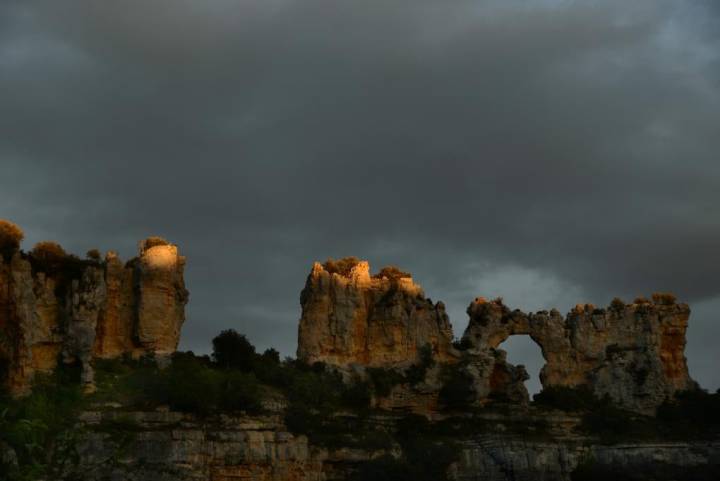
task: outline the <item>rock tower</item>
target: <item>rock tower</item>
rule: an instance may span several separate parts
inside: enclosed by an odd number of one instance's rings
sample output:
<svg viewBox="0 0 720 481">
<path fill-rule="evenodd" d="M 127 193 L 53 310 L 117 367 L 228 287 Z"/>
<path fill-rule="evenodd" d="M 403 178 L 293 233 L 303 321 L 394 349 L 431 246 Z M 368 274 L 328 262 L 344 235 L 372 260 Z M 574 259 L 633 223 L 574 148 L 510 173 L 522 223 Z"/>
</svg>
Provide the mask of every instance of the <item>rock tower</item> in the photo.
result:
<svg viewBox="0 0 720 481">
<path fill-rule="evenodd" d="M 82 380 L 88 390 L 93 388 L 92 358 L 115 358 L 126 354 L 135 357 L 151 353 L 160 356 L 169 355 L 176 350 L 185 316 L 184 309 L 188 296 L 183 277 L 185 258 L 178 254 L 177 246 L 166 243 L 158 245 L 141 242 L 138 256 L 124 265 L 115 253 L 109 252 L 103 261 L 81 261 L 75 258 L 72 266 L 49 271 L 34 263 L 31 255 L 17 251 L 8 259 L 0 259 L 0 380 L 15 396 L 27 393 L 36 372 L 53 372 L 60 362 L 70 363 L 77 362 L 82 366 Z"/>
</svg>

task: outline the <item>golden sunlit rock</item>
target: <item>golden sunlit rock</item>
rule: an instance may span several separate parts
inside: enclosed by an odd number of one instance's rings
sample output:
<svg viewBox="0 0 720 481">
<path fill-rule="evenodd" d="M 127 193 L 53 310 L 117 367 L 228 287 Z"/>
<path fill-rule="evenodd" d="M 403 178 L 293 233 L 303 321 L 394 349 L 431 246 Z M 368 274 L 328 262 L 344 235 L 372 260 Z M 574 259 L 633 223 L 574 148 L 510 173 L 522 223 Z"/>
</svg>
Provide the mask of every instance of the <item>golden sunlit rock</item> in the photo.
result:
<svg viewBox="0 0 720 481">
<path fill-rule="evenodd" d="M 78 264 L 79 260 L 58 258 L 49 272 L 34 271 L 32 267 L 33 257 L 16 252 L 9 262 L 0 259 L 0 326 L 4 335 L 0 344 L 0 365 L 4 369 L 0 377 L 14 395 L 26 394 L 36 372 L 53 372 L 60 358 L 63 362 L 79 362 L 82 367 L 82 379 L 86 392 L 92 391 L 93 375 L 90 363 L 93 358 L 112 358 L 126 354 L 136 357 L 148 353 L 166 355 L 176 351 L 184 318 L 184 307 L 188 299 L 183 278 L 185 259 L 178 254 L 176 245 L 164 244 L 141 249 L 140 256 L 124 265 L 113 251 L 108 253 L 103 264 L 95 260 Z M 79 272 L 64 266 L 63 262 L 74 262 L 82 267 Z"/>
</svg>

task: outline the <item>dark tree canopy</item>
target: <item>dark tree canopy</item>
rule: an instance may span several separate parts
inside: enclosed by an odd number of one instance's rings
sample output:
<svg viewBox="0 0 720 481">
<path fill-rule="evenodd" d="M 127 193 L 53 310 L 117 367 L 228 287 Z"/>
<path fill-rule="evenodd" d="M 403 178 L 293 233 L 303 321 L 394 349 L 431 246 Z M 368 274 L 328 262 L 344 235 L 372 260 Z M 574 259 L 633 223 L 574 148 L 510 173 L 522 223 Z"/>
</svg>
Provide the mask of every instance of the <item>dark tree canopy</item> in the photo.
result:
<svg viewBox="0 0 720 481">
<path fill-rule="evenodd" d="M 256 349 L 249 341 L 245 335 L 239 333 L 233 329 L 223 331 L 213 339 L 213 358 L 218 365 L 224 368 L 233 368 L 248 371 L 252 370 L 256 354 Z"/>
</svg>

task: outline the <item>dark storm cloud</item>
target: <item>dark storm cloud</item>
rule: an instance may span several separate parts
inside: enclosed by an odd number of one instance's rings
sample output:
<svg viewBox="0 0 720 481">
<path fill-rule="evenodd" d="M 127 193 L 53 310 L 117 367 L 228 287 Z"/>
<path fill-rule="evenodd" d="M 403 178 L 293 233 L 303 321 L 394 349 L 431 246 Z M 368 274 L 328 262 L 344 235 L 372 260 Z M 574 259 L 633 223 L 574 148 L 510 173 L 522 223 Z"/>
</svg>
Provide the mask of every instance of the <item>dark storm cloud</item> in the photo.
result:
<svg viewBox="0 0 720 481">
<path fill-rule="evenodd" d="M 155 232 L 177 241 L 188 256 L 188 283 L 193 295 L 183 345 L 202 351 L 219 328 L 237 327 L 262 346 L 276 345 L 289 355 L 294 349 L 299 293 L 312 260 L 353 254 L 369 259 L 374 266 L 394 262 L 413 272 L 430 297 L 447 301 L 458 335 L 465 326 L 464 306 L 477 294 L 503 295 L 509 303 L 528 309 L 586 301 L 605 303 L 615 295 L 628 297 L 657 290 L 674 290 L 685 300 L 704 306 L 693 319 L 689 354 L 701 381 L 716 386 L 720 381 L 712 366 L 713 306 L 720 303 L 720 161 L 720 13 L 715 2 L 416 1 L 190 1 L 59 2 L 49 1 L 6 1 L 0 7 L 0 162 L 2 214 L 25 226 L 29 243 L 51 237 L 79 253 L 91 247 L 116 248 L 129 257 L 137 240 Z"/>
</svg>

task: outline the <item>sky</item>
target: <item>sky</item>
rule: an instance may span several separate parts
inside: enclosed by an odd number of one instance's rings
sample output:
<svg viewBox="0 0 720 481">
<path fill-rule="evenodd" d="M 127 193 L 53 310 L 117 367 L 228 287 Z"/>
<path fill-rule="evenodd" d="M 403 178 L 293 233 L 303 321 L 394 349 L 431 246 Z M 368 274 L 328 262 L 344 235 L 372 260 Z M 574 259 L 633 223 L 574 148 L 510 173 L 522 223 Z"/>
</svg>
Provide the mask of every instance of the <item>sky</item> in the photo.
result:
<svg viewBox="0 0 720 481">
<path fill-rule="evenodd" d="M 605 306 L 615 295 L 627 299 L 670 290 L 692 306 L 687 353 L 692 376 L 708 389 L 720 388 L 720 15 L 717 1 L 623 0 L 589 1 L 472 0 L 127 0 L 107 3 L 88 0 L 0 0 L 0 216 L 20 224 L 26 232 L 25 248 L 48 238 L 79 254 L 91 248 L 119 251 L 125 259 L 134 256 L 139 239 L 158 234 L 178 244 L 187 261 L 186 281 L 191 294 L 181 348 L 208 353 L 212 336 L 229 327 L 247 334 L 260 350 L 274 345 L 285 355 L 295 355 L 300 292 L 313 261 L 352 255 L 369 260 L 373 271 L 392 263 L 412 273 L 430 298 L 445 301 L 457 337 L 467 325 L 466 307 L 475 296 L 503 296 L 507 305 L 529 311 L 555 307 L 565 312 L 581 301 Z M 520 339 L 509 351 L 508 361 L 527 364 L 532 374 L 541 366 L 537 347 Z"/>
</svg>

